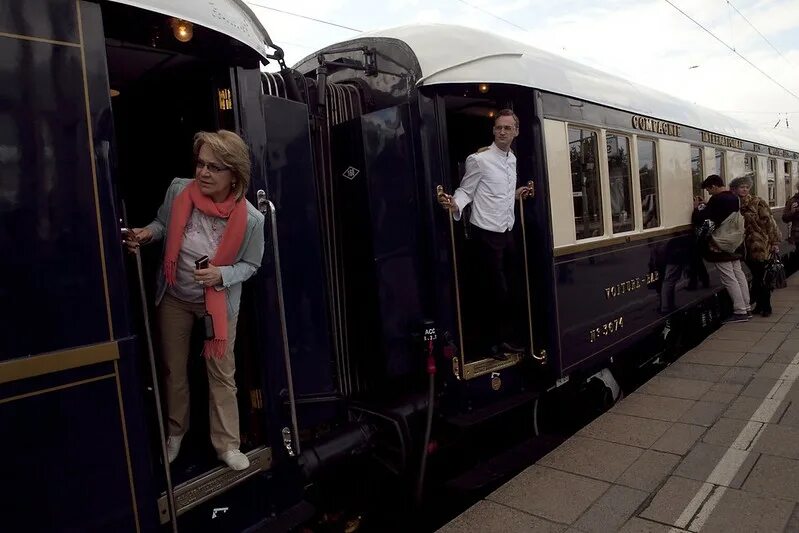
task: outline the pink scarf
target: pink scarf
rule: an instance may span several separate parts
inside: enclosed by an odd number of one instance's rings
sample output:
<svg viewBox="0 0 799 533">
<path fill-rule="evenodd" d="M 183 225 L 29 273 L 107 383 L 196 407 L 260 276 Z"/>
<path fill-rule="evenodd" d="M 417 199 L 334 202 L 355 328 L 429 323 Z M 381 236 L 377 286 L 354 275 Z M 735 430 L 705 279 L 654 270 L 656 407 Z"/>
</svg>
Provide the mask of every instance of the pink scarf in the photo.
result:
<svg viewBox="0 0 799 533">
<path fill-rule="evenodd" d="M 181 249 L 185 228 L 194 207 L 207 215 L 228 219 L 222 238 L 215 255 L 209 262 L 215 266 L 225 266 L 233 263 L 242 244 L 246 228 L 247 216 L 246 200 L 236 201 L 231 194 L 222 203 L 216 203 L 208 196 L 201 193 L 196 181 L 192 181 L 174 200 L 169 219 L 164 262 L 164 271 L 167 284 L 172 287 L 176 282 L 177 260 Z M 206 340 L 203 353 L 205 357 L 221 358 L 226 354 L 228 325 L 227 308 L 227 292 L 218 291 L 212 287 L 205 287 L 205 304 L 207 312 L 212 316 L 215 338 L 211 340 Z"/>
</svg>

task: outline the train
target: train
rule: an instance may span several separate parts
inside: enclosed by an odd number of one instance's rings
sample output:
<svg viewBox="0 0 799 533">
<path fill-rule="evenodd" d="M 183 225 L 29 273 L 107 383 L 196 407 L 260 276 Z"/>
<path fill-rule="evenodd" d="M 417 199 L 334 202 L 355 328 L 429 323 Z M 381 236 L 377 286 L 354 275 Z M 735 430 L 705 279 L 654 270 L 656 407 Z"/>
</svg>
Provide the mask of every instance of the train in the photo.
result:
<svg viewBox="0 0 799 533">
<path fill-rule="evenodd" d="M 414 25 L 372 32 L 324 48 L 290 66 L 255 14 L 241 0 L 25 0 L 0 3 L 0 47 L 4 52 L 0 134 L 0 242 L 5 253 L 0 286 L 0 426 L 4 431 L 0 472 L 6 488 L 0 501 L 5 531 L 285 531 L 334 510 L 363 509 L 364 501 L 380 499 L 398 515 L 420 503 L 435 477 L 458 476 L 506 442 L 523 412 L 530 427 L 537 426 L 541 399 L 585 392 L 604 410 L 622 395 L 618 375 L 675 352 L 714 329 L 729 306 L 713 266 L 693 260 L 692 202 L 705 175 L 749 176 L 777 215 L 799 185 L 799 150 L 791 140 L 492 33 L 448 25 Z M 192 386 L 192 429 L 179 459 L 170 466 L 165 451 L 161 368 L 151 325 L 158 251 L 125 254 L 122 229 L 149 223 L 173 178 L 192 176 L 192 137 L 197 131 L 234 130 L 246 141 L 252 157 L 252 181 L 246 198 L 264 215 L 266 248 L 259 272 L 244 285 L 235 352 L 242 445 L 251 465 L 241 472 L 222 467 L 208 447 L 204 387 Z M 437 198 L 458 188 L 467 156 L 490 144 L 493 119 L 507 107 L 519 117 L 519 135 L 514 144 L 520 185 L 534 184 L 536 195 L 517 201 L 513 237 L 522 253 L 513 268 L 521 281 L 511 312 L 523 329 L 525 351 L 492 358 L 474 335 L 481 317 L 475 298 L 481 275 L 469 258 L 469 227 L 439 207 Z M 193 386 L 205 380 L 199 354 L 188 367 Z M 351 512 L 339 526 L 354 532 L 362 519 Z M 794 243 L 784 242 L 781 253 L 794 254 Z"/>
</svg>

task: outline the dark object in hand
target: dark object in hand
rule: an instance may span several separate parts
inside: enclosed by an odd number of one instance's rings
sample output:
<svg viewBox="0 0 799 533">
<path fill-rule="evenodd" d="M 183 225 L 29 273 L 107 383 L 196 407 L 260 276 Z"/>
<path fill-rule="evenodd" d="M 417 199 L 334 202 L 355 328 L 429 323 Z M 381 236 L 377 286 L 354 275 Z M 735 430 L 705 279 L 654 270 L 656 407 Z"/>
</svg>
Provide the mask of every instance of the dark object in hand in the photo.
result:
<svg viewBox="0 0 799 533">
<path fill-rule="evenodd" d="M 787 285 L 785 270 L 784 265 L 777 254 L 773 254 L 768 261 L 765 268 L 763 278 L 763 286 L 770 290 L 785 288 Z"/>
<path fill-rule="evenodd" d="M 206 311 L 203 317 L 204 332 L 206 340 L 211 340 L 215 338 L 214 328 L 212 316 Z M 209 268 L 209 260 L 208 256 L 203 256 L 194 262 L 197 270 L 201 270 Z"/>
<path fill-rule="evenodd" d="M 197 270 L 207 269 L 209 266 L 209 257 L 206 255 L 195 261 L 195 266 Z"/>
<path fill-rule="evenodd" d="M 702 225 L 697 228 L 697 239 L 700 241 L 705 241 L 709 239 L 715 229 L 715 225 L 713 221 L 708 219 L 704 221 Z"/>
</svg>

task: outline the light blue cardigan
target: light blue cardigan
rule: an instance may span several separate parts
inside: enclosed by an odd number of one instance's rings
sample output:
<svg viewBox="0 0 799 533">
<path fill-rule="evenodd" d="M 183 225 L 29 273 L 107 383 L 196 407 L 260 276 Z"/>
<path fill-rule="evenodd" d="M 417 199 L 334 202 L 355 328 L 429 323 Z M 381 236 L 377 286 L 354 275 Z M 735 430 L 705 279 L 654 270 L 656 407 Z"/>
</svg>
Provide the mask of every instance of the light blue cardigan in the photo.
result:
<svg viewBox="0 0 799 533">
<path fill-rule="evenodd" d="M 253 275 L 260 267 L 264 250 L 264 216 L 249 201 L 245 199 L 247 210 L 247 225 L 242 245 L 236 256 L 235 261 L 232 265 L 219 267 L 222 274 L 222 284 L 215 287 L 217 291 L 227 291 L 227 309 L 229 318 L 238 313 L 240 303 L 242 283 Z M 163 203 L 158 210 L 156 218 L 145 228 L 152 232 L 152 241 L 164 240 L 173 202 L 176 197 L 193 179 L 175 178 L 168 189 Z M 155 305 L 159 305 L 166 291 L 166 283 L 162 262 L 157 275 L 156 300 Z"/>
</svg>

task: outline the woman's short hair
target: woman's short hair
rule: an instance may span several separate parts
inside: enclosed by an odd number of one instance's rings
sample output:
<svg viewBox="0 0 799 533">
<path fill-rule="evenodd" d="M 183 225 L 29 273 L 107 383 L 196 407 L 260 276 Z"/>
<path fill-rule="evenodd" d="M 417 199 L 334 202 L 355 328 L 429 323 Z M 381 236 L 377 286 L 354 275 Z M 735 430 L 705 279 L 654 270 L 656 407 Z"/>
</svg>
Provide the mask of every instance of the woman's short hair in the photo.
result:
<svg viewBox="0 0 799 533">
<path fill-rule="evenodd" d="M 736 189 L 742 186 L 747 186 L 752 187 L 753 183 L 752 179 L 746 176 L 742 176 L 732 180 L 729 185 L 730 189 Z"/>
<path fill-rule="evenodd" d="M 193 147 L 193 153 L 196 160 L 203 145 L 208 145 L 214 155 L 225 165 L 229 167 L 233 175 L 233 185 L 232 190 L 236 201 L 240 200 L 248 189 L 251 176 L 251 164 L 249 150 L 246 144 L 240 136 L 228 130 L 219 130 L 215 132 L 200 131 L 194 136 Z"/>
</svg>

